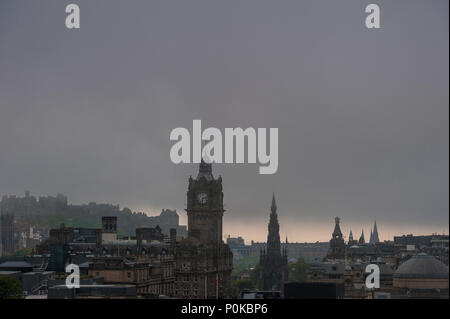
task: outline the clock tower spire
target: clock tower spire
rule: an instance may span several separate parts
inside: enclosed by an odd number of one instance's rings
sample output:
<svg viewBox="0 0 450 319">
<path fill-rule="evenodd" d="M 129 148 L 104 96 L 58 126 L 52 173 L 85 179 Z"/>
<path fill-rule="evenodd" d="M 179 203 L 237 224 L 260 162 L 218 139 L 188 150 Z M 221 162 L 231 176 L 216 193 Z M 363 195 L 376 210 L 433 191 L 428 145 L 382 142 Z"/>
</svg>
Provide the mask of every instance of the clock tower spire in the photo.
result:
<svg viewBox="0 0 450 319">
<path fill-rule="evenodd" d="M 199 165 L 199 171 L 197 177 L 194 179 L 190 176 L 187 197 L 187 207 L 186 209 L 188 217 L 188 236 L 196 239 L 205 244 L 217 244 L 222 242 L 222 222 L 224 209 L 223 204 L 222 179 L 220 175 L 216 180 L 212 173 L 212 164 L 202 161 Z"/>
<path fill-rule="evenodd" d="M 214 178 L 211 164 L 201 161 L 196 179 L 190 177 L 187 196 L 188 236 L 176 244 L 175 267 L 175 294 L 177 298 L 226 298 L 231 296 L 231 274 L 233 267 L 233 255 L 228 245 L 223 242 L 222 235 L 223 204 L 222 177 Z"/>
</svg>

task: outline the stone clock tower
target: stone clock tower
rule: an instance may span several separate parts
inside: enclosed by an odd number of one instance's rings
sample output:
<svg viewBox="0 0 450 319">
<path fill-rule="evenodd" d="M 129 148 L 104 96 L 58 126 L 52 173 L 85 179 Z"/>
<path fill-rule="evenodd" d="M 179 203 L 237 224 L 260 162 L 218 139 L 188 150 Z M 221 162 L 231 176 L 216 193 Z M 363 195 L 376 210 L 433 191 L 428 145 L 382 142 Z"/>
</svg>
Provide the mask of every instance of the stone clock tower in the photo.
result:
<svg viewBox="0 0 450 319">
<path fill-rule="evenodd" d="M 211 164 L 201 162 L 197 179 L 189 178 L 189 183 L 187 195 L 187 208 L 189 237 L 193 237 L 199 240 L 200 243 L 207 244 L 217 244 L 222 243 L 222 222 L 224 210 L 223 205 L 222 178 L 214 179 L 212 172 Z"/>
<path fill-rule="evenodd" d="M 175 263 L 175 283 L 174 296 L 178 298 L 193 298 L 197 299 L 210 298 L 226 298 L 231 296 L 231 274 L 233 267 L 233 255 L 228 245 L 224 243 L 222 238 L 223 202 L 222 177 L 214 178 L 211 165 L 204 162 L 199 165 L 199 172 L 195 179 L 190 176 L 187 194 L 188 236 L 176 244 Z"/>
</svg>

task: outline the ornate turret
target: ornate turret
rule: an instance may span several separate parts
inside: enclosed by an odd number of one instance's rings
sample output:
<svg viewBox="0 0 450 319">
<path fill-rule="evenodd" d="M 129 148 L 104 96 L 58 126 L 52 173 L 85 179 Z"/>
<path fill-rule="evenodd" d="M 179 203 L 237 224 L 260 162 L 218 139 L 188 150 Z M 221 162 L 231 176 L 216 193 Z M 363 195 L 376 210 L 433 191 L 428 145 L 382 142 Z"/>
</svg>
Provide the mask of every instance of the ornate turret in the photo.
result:
<svg viewBox="0 0 450 319">
<path fill-rule="evenodd" d="M 330 241 L 330 247 L 327 256 L 328 259 L 341 259 L 345 258 L 345 243 L 344 241 L 342 232 L 340 228 L 340 219 L 339 217 L 335 217 L 335 225 L 331 240 Z"/>
<path fill-rule="evenodd" d="M 342 238 L 342 236 L 343 236 L 339 225 L 340 223 L 340 219 L 339 217 L 335 217 L 335 227 L 332 236 L 334 238 Z"/>
<path fill-rule="evenodd" d="M 352 235 L 352 230 L 350 230 L 349 238 L 348 243 L 350 245 L 352 245 L 354 242 L 353 233 Z"/>
</svg>

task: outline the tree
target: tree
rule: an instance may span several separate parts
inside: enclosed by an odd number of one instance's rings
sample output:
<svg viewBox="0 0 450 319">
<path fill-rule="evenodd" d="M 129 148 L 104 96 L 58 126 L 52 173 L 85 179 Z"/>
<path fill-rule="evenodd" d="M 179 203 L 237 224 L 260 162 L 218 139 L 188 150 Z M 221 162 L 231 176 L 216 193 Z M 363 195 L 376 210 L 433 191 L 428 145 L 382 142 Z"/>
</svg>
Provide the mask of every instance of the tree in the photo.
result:
<svg viewBox="0 0 450 319">
<path fill-rule="evenodd" d="M 10 276 L 0 276 L 0 299 L 18 299 L 22 298 L 22 289 L 20 281 L 19 281 L 14 278 Z"/>
<path fill-rule="evenodd" d="M 250 275 L 250 279 L 255 287 L 258 287 L 259 283 L 260 268 L 260 264 L 258 263 L 251 271 Z"/>
<path fill-rule="evenodd" d="M 33 249 L 34 248 L 28 247 L 26 248 L 25 248 L 18 250 L 13 253 L 13 256 L 26 256 L 32 253 Z"/>
</svg>

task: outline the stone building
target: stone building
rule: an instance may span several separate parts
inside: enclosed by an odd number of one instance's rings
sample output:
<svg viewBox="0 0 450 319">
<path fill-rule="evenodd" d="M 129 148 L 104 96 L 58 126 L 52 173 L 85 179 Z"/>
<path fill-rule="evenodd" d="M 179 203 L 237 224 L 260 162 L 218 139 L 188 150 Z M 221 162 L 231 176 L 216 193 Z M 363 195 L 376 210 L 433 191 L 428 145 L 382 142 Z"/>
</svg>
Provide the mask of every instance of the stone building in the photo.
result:
<svg viewBox="0 0 450 319">
<path fill-rule="evenodd" d="M 335 227 L 330 242 L 330 246 L 329 251 L 327 255 L 327 259 L 343 259 L 345 258 L 346 250 L 346 245 L 343 238 L 343 234 L 342 233 L 339 225 L 340 221 L 340 217 L 336 217 L 335 220 Z"/>
<path fill-rule="evenodd" d="M 142 227 L 136 228 L 136 235 L 130 238 L 124 239 L 116 239 L 116 225 L 117 221 L 116 217 L 102 217 L 102 229 L 76 227 L 78 228 L 66 227 L 63 223 L 59 228 L 51 229 L 49 238 L 45 241 L 36 247 L 36 252 L 40 254 L 47 254 L 51 252 L 51 247 L 55 245 L 65 245 L 71 254 L 82 253 L 87 254 L 117 256 L 131 256 L 148 254 L 152 252 L 152 247 L 158 247 L 168 252 L 170 248 L 170 242 L 176 240 L 176 230 L 172 231 L 170 237 L 164 235 L 159 227 L 154 228 L 146 227 Z"/>
<path fill-rule="evenodd" d="M 279 226 L 277 212 L 277 208 L 275 199 L 275 195 L 273 195 L 271 207 L 270 219 L 269 221 L 268 230 L 267 245 L 265 250 L 261 250 L 260 259 L 259 290 L 281 290 L 284 282 L 288 280 L 288 265 L 286 248 L 281 251 L 281 245 L 279 233 Z"/>
<path fill-rule="evenodd" d="M 367 274 L 365 271 L 367 265 L 372 264 L 368 262 L 345 262 L 341 260 L 323 262 L 315 261 L 311 263 L 307 272 L 307 282 L 316 283 L 344 283 L 344 297 L 346 298 L 355 299 L 368 298 L 374 293 L 370 289 L 366 289 L 365 285 L 365 281 Z M 379 291 L 392 293 L 393 266 L 379 261 L 377 264 L 380 270 L 380 288 L 375 291 Z"/>
<path fill-rule="evenodd" d="M 15 226 L 14 214 L 2 211 L 0 216 L 1 218 L 0 223 L 1 221 L 1 236 L 2 256 L 7 256 L 13 254 L 17 250 L 18 246 L 18 241 L 16 237 Z"/>
<path fill-rule="evenodd" d="M 296 260 L 300 258 L 310 261 L 318 259 L 321 260 L 326 257 L 329 249 L 329 242 L 288 242 L 284 241 L 286 242 L 281 242 L 281 250 L 285 249 L 289 261 Z M 267 245 L 265 242 L 257 242 L 251 241 L 251 245 L 248 246 L 250 250 L 250 256 L 260 256 L 261 250 L 266 249 Z"/>
<path fill-rule="evenodd" d="M 249 257 L 251 253 L 251 246 L 249 245 L 245 245 L 245 242 L 243 238 L 239 236 L 240 237 L 230 237 L 230 234 L 227 238 L 226 242 L 227 244 L 230 248 L 233 254 L 233 261 L 235 262 L 247 257 Z"/>
<path fill-rule="evenodd" d="M 186 237 L 187 233 L 187 229 L 186 225 L 179 225 L 179 216 L 176 210 L 162 209 L 162 210 L 159 216 L 150 216 L 148 226 L 153 228 L 157 227 L 157 226 L 161 228 L 163 234 L 169 235 L 171 229 L 175 229 L 177 232 L 177 236 L 182 237 Z"/>
<path fill-rule="evenodd" d="M 115 216 L 102 216 L 102 233 L 101 237 L 102 242 L 105 242 L 118 239 L 117 238 L 117 217 Z"/>
<path fill-rule="evenodd" d="M 102 277 L 105 284 L 130 284 L 135 286 L 137 295 L 164 295 L 169 296 L 173 295 L 174 289 L 174 257 L 170 254 L 166 255 L 142 256 L 129 258 L 123 257 L 95 257 L 89 265 L 88 273 L 90 277 Z"/>
<path fill-rule="evenodd" d="M 231 273 L 233 266 L 233 256 L 229 247 L 222 240 L 222 222 L 224 210 L 223 205 L 222 179 L 220 175 L 216 180 L 212 174 L 212 164 L 200 163 L 198 176 L 194 179 L 190 176 L 187 196 L 188 236 L 177 244 L 175 249 L 176 263 L 175 297 L 180 298 L 225 298 L 231 296 Z"/>
</svg>

